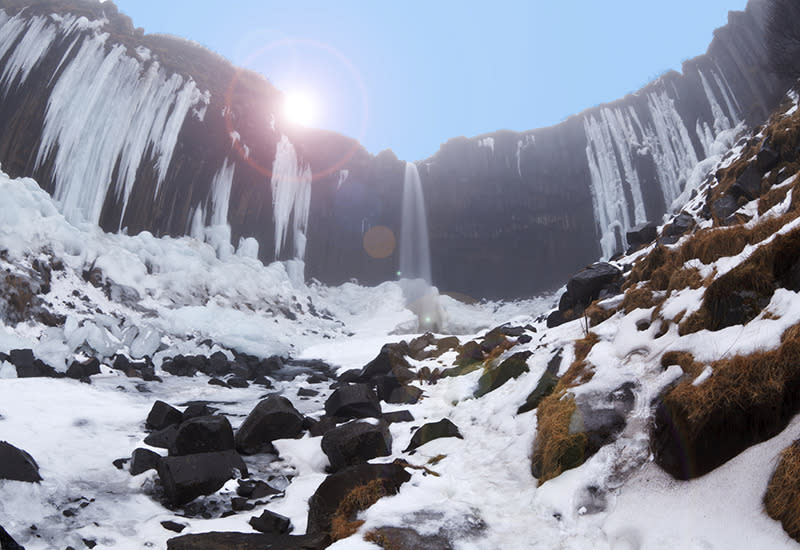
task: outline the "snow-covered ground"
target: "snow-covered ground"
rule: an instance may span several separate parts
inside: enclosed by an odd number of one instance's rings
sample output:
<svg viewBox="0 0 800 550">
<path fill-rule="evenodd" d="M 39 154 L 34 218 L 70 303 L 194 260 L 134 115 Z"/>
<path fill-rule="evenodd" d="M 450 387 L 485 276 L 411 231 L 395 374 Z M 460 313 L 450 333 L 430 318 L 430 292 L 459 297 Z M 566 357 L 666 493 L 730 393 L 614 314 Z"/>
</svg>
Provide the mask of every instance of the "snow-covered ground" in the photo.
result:
<svg viewBox="0 0 800 550">
<path fill-rule="evenodd" d="M 254 510 L 225 517 L 179 517 L 150 496 L 158 478 L 153 470 L 135 477 L 111 464 L 144 444 L 144 420 L 155 399 L 177 405 L 193 401 L 209 401 L 237 427 L 266 391 L 257 385 L 235 390 L 208 385 L 208 377 L 180 378 L 161 372 L 162 359 L 178 354 L 206 354 L 230 348 L 264 357 L 274 354 L 325 361 L 341 372 L 366 365 L 385 343 L 414 337 L 416 318 L 405 306 L 401 286 L 390 282 L 371 289 L 352 284 L 334 288 L 297 281 L 298 265 L 261 265 L 249 244 L 230 254 L 219 254 L 219 242 L 103 233 L 93 225 L 71 225 L 32 179 L 14 180 L 0 174 L 0 269 L 28 273 L 34 260 L 63 261 L 64 270 L 55 270 L 45 306 L 66 318 L 63 328 L 30 323 L 0 327 L 0 353 L 27 346 L 62 372 L 76 355 L 152 357 L 163 382 L 142 382 L 105 366 L 89 385 L 70 379 L 16 379 L 14 366 L 0 362 L 0 438 L 26 450 L 38 461 L 43 479 L 39 485 L 0 480 L 0 522 L 27 550 L 84 546 L 80 539 L 95 540 L 98 548 L 164 548 L 173 534 L 159 524 L 167 519 L 188 525 L 183 534 L 216 530 L 253 532 L 247 521 L 265 508 L 290 517 L 297 535 L 305 530 L 308 498 L 325 477 L 326 460 L 317 437 L 275 442 L 281 459 L 263 455 L 246 459 L 252 475 L 286 488 L 285 494 Z M 416 405 L 383 405 L 385 411 L 409 409 L 416 421 L 392 424 L 393 454 L 378 463 L 401 457 L 418 466 L 432 458 L 445 455 L 430 467 L 439 477 L 416 470 L 397 495 L 384 498 L 361 515 L 365 522 L 357 534 L 334 544 L 335 550 L 377 549 L 360 538 L 373 527 L 408 524 L 421 533 L 441 533 L 451 538 L 457 550 L 552 548 L 673 549 L 793 548 L 797 546 L 763 511 L 761 501 L 779 452 L 797 436 L 798 419 L 774 439 L 756 445 L 700 480 L 676 482 L 652 463 L 647 437 L 651 398 L 680 374 L 676 366 L 662 372 L 658 358 L 669 349 L 691 349 L 699 361 L 710 361 L 724 354 L 773 347 L 784 328 L 800 321 L 800 299 L 796 293 L 778 290 L 767 310 L 774 314 L 741 327 L 680 337 L 675 327 L 655 341 L 656 326 L 641 332 L 635 322 L 650 317 L 650 309 L 617 315 L 594 329 L 601 339 L 587 358 L 597 367 L 593 380 L 575 392 L 607 391 L 633 378 L 638 383 L 635 408 L 621 437 L 582 465 L 539 487 L 529 471 L 536 428 L 536 411 L 516 414 L 557 351 L 563 349 L 562 370 L 572 362 L 572 342 L 585 334 L 579 320 L 548 330 L 540 319 L 557 301 L 553 296 L 522 302 L 467 305 L 444 296 L 439 299 L 446 318 L 442 333 L 457 333 L 463 341 L 505 322 L 536 327 L 532 340 L 505 353 L 530 350 L 529 372 L 478 399 L 472 397 L 481 371 L 422 385 L 425 397 Z M 330 388 L 303 376 L 275 382 L 275 390 L 290 399 L 303 415 L 320 416 Z M 402 452 L 411 439 L 410 427 L 444 418 L 456 424 L 464 437 L 434 440 L 410 455 Z M 664 311 L 699 308 L 701 294 L 684 290 L 664 304 Z M 81 273 L 95 267 L 108 283 L 108 292 L 87 283 Z M 414 362 L 415 367 L 449 367 L 456 356 L 451 351 L 437 359 Z M 203 502 L 228 502 L 238 486 L 234 480 Z M 316 397 L 299 398 L 300 386 L 320 391 Z"/>
</svg>

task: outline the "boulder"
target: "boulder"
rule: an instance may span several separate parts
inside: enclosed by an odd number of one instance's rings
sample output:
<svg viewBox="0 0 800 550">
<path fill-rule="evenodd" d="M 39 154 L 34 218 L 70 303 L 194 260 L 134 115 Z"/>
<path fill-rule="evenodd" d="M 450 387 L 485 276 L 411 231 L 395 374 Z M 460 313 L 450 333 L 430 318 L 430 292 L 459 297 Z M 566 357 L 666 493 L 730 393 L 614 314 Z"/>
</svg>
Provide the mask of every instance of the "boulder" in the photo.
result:
<svg viewBox="0 0 800 550">
<path fill-rule="evenodd" d="M 284 397 L 276 395 L 271 395 L 258 403 L 245 420 L 237 432 L 235 438 L 236 448 L 244 454 L 253 454 L 259 452 L 270 444 L 273 440 L 298 437 L 302 433 L 304 417 L 297 411 L 289 400 Z"/>
<path fill-rule="evenodd" d="M 737 199 L 732 195 L 726 194 L 712 203 L 711 206 L 711 212 L 716 219 L 720 221 L 728 219 L 733 213 L 739 209 L 739 205 Z"/>
<path fill-rule="evenodd" d="M 400 464 L 363 464 L 349 467 L 328 476 L 320 485 L 308 501 L 309 506 L 307 532 L 312 534 L 316 533 L 327 534 L 331 528 L 331 519 L 343 500 L 354 489 L 376 480 L 380 481 L 387 494 L 395 494 L 403 483 L 409 481 L 411 477 Z"/>
<path fill-rule="evenodd" d="M 328 399 L 325 404 L 325 410 L 327 415 L 343 419 L 362 418 L 371 417 L 380 418 L 381 414 L 381 407 L 378 398 L 368 384 L 350 384 L 342 386 L 335 390 Z"/>
<path fill-rule="evenodd" d="M 409 353 L 409 346 L 403 342 L 397 344 L 387 344 L 382 347 L 377 357 L 368 363 L 361 371 L 355 381 L 376 386 L 379 399 L 387 400 L 393 391 L 401 387 L 416 378 L 409 365 L 404 355 Z"/>
<path fill-rule="evenodd" d="M 150 434 L 144 439 L 144 443 L 150 446 L 165 449 L 169 449 L 177 433 L 178 425 L 170 425 L 163 429 Z"/>
<path fill-rule="evenodd" d="M 218 409 L 209 406 L 208 402 L 199 401 L 191 402 L 185 404 L 186 407 L 182 414 L 182 422 L 195 418 L 213 415 Z"/>
<path fill-rule="evenodd" d="M 403 385 L 393 389 L 384 400 L 388 403 L 393 404 L 416 404 L 423 395 L 422 389 L 411 385 Z"/>
<path fill-rule="evenodd" d="M 35 460 L 25 451 L 16 447 L 5 441 L 0 441 L 0 479 L 27 482 L 40 482 L 42 479 L 39 473 L 39 468 Z"/>
<path fill-rule="evenodd" d="M 439 534 L 431 535 L 422 535 L 413 529 L 406 527 L 382 527 L 370 531 L 367 535 L 366 539 L 377 544 L 382 548 L 393 550 L 453 550 L 453 547 L 447 539 L 447 538 Z"/>
<path fill-rule="evenodd" d="M 604 291 L 609 295 L 619 294 L 622 281 L 622 271 L 609 263 L 601 262 L 591 265 L 581 270 L 571 277 L 567 284 L 567 291 L 574 305 L 588 306 L 591 302 L 599 298 Z"/>
<path fill-rule="evenodd" d="M 488 367 L 478 381 L 478 386 L 473 395 L 477 398 L 481 397 L 505 384 L 507 381 L 518 377 L 522 374 L 530 371 L 526 361 L 533 353 L 529 351 L 524 351 L 513 354 L 495 367 Z"/>
<path fill-rule="evenodd" d="M 161 368 L 165 371 L 175 376 L 192 377 L 199 371 L 206 371 L 207 358 L 203 356 L 189 356 L 177 355 L 170 359 L 165 360 Z"/>
<path fill-rule="evenodd" d="M 159 454 L 144 448 L 138 448 L 133 451 L 131 458 L 129 471 L 132 476 L 138 475 L 152 469 L 157 469 L 158 465 L 162 458 Z"/>
<path fill-rule="evenodd" d="M 43 377 L 58 378 L 63 377 L 64 373 L 58 373 L 53 367 L 46 365 L 43 361 L 36 359 L 31 349 L 14 349 L 9 352 L 8 357 L 8 362 L 12 363 L 16 368 L 18 378 L 24 378 Z"/>
<path fill-rule="evenodd" d="M 414 339 L 408 344 L 409 356 L 417 360 L 421 360 L 429 358 L 431 355 L 432 351 L 425 351 L 428 347 L 436 345 L 437 341 L 436 337 L 431 332 L 426 332 L 426 333 Z"/>
<path fill-rule="evenodd" d="M 455 361 L 455 366 L 467 366 L 483 360 L 483 353 L 480 343 L 473 341 L 469 341 L 458 347 L 458 354 Z"/>
<path fill-rule="evenodd" d="M 77 380 L 89 377 L 93 375 L 100 374 L 100 361 L 96 358 L 91 358 L 83 362 L 73 361 L 70 365 L 66 372 L 67 377 Z"/>
<path fill-rule="evenodd" d="M 259 516 L 254 516 L 248 521 L 252 528 L 262 533 L 282 535 L 287 534 L 292 530 L 292 525 L 290 519 L 286 517 L 268 510 L 266 510 Z"/>
<path fill-rule="evenodd" d="M 428 423 L 422 426 L 414 432 L 411 441 L 408 446 L 403 452 L 409 452 L 431 441 L 439 438 L 450 437 L 463 438 L 457 426 L 446 418 L 434 423 Z"/>
<path fill-rule="evenodd" d="M 630 251 L 635 251 L 655 241 L 657 237 L 657 224 L 653 222 L 647 222 L 636 225 L 626 233 L 626 237 Z"/>
<path fill-rule="evenodd" d="M 518 408 L 517 414 L 521 414 L 537 408 L 542 399 L 543 399 L 552 393 L 556 386 L 559 380 L 557 376 L 548 370 L 546 370 L 542 375 L 535 389 L 527 396 L 525 403 Z"/>
<path fill-rule="evenodd" d="M 760 196 L 761 192 L 761 182 L 763 177 L 763 173 L 759 168 L 756 163 L 750 163 L 747 167 L 737 179 L 735 183 L 730 187 L 729 193 L 735 198 L 743 197 L 748 201 L 754 200 Z"/>
<path fill-rule="evenodd" d="M 247 499 L 260 499 L 272 495 L 281 494 L 281 492 L 263 481 L 259 480 L 240 480 L 237 490 L 237 495 Z"/>
<path fill-rule="evenodd" d="M 323 436 L 321 444 L 322 450 L 329 457 L 331 471 L 336 472 L 348 466 L 364 463 L 373 458 L 391 455 L 392 439 L 386 422 L 382 420 L 375 425 L 367 422 L 353 421 L 335 428 L 329 431 Z"/>
<path fill-rule="evenodd" d="M 0 525 L 0 550 L 24 550 L 24 547 L 18 544 L 4 528 Z"/>
<path fill-rule="evenodd" d="M 388 424 L 403 422 L 413 422 L 414 418 L 410 411 L 406 410 L 401 410 L 382 414 L 384 415 L 382 417 Z"/>
<path fill-rule="evenodd" d="M 160 523 L 163 528 L 176 533 L 180 533 L 189 525 L 180 523 L 168 520 L 166 521 L 161 521 Z"/>
<path fill-rule="evenodd" d="M 505 334 L 501 328 L 496 328 L 489 331 L 483 338 L 480 344 L 482 353 L 490 354 L 495 348 L 508 345 L 508 341 Z"/>
<path fill-rule="evenodd" d="M 780 160 L 780 153 L 774 149 L 769 139 L 765 140 L 757 154 L 756 163 L 759 171 L 764 174 L 776 167 Z"/>
<path fill-rule="evenodd" d="M 162 458 L 158 466 L 158 474 L 165 491 L 165 497 L 170 505 L 179 506 L 187 503 L 200 496 L 214 493 L 218 490 L 229 480 L 234 478 L 237 470 L 242 477 L 247 477 L 248 473 L 246 465 L 240 456 L 235 451 L 223 451 Z"/>
<path fill-rule="evenodd" d="M 192 418 L 180 424 L 173 440 L 169 448 L 169 455 L 175 456 L 231 450 L 235 448 L 233 431 L 230 423 L 226 417 L 219 415 Z"/>
<path fill-rule="evenodd" d="M 159 400 L 154 403 L 148 416 L 145 424 L 147 429 L 154 430 L 162 430 L 167 427 L 174 424 L 179 424 L 182 420 L 182 414 L 179 410 L 164 402 Z"/>
<path fill-rule="evenodd" d="M 322 550 L 331 544 L 327 534 L 301 535 L 302 536 L 225 532 L 212 532 L 208 533 L 184 535 L 167 541 L 167 550 Z"/>
</svg>

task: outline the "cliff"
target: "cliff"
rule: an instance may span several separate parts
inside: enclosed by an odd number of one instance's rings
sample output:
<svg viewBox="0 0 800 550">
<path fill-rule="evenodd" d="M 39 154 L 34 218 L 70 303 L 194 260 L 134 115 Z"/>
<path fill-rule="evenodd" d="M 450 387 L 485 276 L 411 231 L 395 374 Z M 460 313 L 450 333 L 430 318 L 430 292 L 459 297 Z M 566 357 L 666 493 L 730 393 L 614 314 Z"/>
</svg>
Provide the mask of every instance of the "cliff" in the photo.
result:
<svg viewBox="0 0 800 550">
<path fill-rule="evenodd" d="M 367 284 L 395 278 L 398 253 L 376 258 L 365 251 L 362 240 L 370 227 L 385 226 L 398 236 L 404 163 L 388 151 L 372 157 L 357 141 L 328 131 L 292 128 L 280 116 L 281 93 L 262 76 L 240 69 L 200 46 L 174 37 L 144 34 L 111 3 L 4 0 L 0 4 L 0 124 L 0 163 L 11 176 L 32 176 L 53 195 L 71 221 L 97 223 L 105 230 L 175 235 L 192 234 L 216 243 L 220 254 L 252 252 L 255 239 L 262 261 L 305 258 L 306 275 L 334 285 L 354 277 Z M 771 74 L 765 47 L 764 1 L 752 0 L 745 12 L 731 12 L 728 25 L 718 30 L 706 54 L 685 63 L 681 74 L 670 73 L 620 101 L 590 109 L 553 127 L 521 133 L 503 131 L 471 139 L 455 138 L 432 157 L 419 162 L 429 217 L 434 281 L 442 290 L 480 297 L 516 297 L 557 286 L 577 267 L 625 249 L 625 231 L 640 222 L 660 219 L 680 195 L 699 183 L 695 165 L 715 153 L 715 140 L 731 140 L 734 126 L 762 122 L 789 86 L 789 77 Z"/>
</svg>

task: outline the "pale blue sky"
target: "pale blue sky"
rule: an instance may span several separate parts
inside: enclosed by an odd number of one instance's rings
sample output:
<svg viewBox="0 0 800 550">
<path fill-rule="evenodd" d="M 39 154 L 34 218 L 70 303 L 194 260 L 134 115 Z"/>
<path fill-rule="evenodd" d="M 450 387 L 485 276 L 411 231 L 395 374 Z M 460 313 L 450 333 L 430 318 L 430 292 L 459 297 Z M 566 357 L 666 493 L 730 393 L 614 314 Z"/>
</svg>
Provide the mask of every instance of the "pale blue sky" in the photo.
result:
<svg viewBox="0 0 800 550">
<path fill-rule="evenodd" d="M 303 89 L 317 98 L 316 125 L 358 138 L 373 154 L 390 147 L 401 159 L 418 160 L 434 154 L 442 142 L 459 135 L 472 136 L 500 129 L 523 130 L 552 125 L 591 106 L 619 98 L 670 69 L 680 70 L 681 61 L 705 53 L 714 29 L 726 23 L 728 10 L 743 10 L 747 0 L 675 0 L 653 3 L 640 0 L 494 0 L 490 1 L 452 0 L 334 0 L 230 0 L 226 2 L 202 0 L 115 0 L 120 9 L 147 31 L 174 34 L 199 42 L 236 63 L 261 72 L 282 90 Z"/>
</svg>

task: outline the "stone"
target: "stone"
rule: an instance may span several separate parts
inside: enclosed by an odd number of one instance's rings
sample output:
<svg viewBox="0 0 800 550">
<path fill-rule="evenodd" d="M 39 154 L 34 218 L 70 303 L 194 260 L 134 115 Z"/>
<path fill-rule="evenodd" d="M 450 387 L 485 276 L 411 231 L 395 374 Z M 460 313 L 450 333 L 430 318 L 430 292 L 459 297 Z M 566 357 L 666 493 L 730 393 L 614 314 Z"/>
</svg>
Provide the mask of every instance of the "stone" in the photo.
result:
<svg viewBox="0 0 800 550">
<path fill-rule="evenodd" d="M 413 422 L 414 418 L 410 411 L 406 410 L 400 410 L 387 413 L 384 413 L 382 418 L 388 423 Z"/>
<path fill-rule="evenodd" d="M 423 395 L 423 390 L 415 386 L 409 385 L 403 385 L 393 389 L 389 394 L 385 400 L 387 403 L 394 404 L 416 404 Z"/>
<path fill-rule="evenodd" d="M 562 297 L 559 304 L 559 311 L 563 312 L 578 307 L 582 309 L 586 307 L 593 301 L 599 298 L 604 291 L 606 296 L 621 292 L 622 271 L 607 262 L 600 262 L 591 265 L 575 273 L 569 280 L 567 284 L 567 292 Z M 548 326 L 551 321 L 548 317 Z"/>
<path fill-rule="evenodd" d="M 426 352 L 425 349 L 436 344 L 436 338 L 431 332 L 426 332 L 426 333 L 414 339 L 408 343 L 408 355 L 417 360 L 422 360 L 430 357 L 430 352 Z"/>
<path fill-rule="evenodd" d="M 252 533 L 218 532 L 184 535 L 167 541 L 167 550 L 323 550 L 331 543 L 327 533 L 321 533 L 297 536 Z"/>
<path fill-rule="evenodd" d="M 529 351 L 524 351 L 513 354 L 495 367 L 488 367 L 478 381 L 478 388 L 473 392 L 474 397 L 479 398 L 490 392 L 495 390 L 510 380 L 517 378 L 524 373 L 530 371 L 526 361 L 533 353 Z"/>
<path fill-rule="evenodd" d="M 474 341 L 469 341 L 458 347 L 458 354 L 455 361 L 455 366 L 466 366 L 483 360 L 483 352 L 480 344 Z"/>
<path fill-rule="evenodd" d="M 185 403 L 186 407 L 182 414 L 182 421 L 184 422 L 193 418 L 213 415 L 217 410 L 216 408 L 210 407 L 207 402 L 198 401 L 196 402 Z"/>
<path fill-rule="evenodd" d="M 504 332 L 499 328 L 495 328 L 488 332 L 483 338 L 480 344 L 482 352 L 488 354 L 498 347 L 507 345 L 508 341 Z"/>
<path fill-rule="evenodd" d="M 325 410 L 327 415 L 343 419 L 362 418 L 370 417 L 379 418 L 381 415 L 381 407 L 377 396 L 367 384 L 349 384 L 340 387 L 334 391 L 325 403 Z"/>
<path fill-rule="evenodd" d="M 255 454 L 269 447 L 271 442 L 278 439 L 296 438 L 302 433 L 304 417 L 297 411 L 289 400 L 284 397 L 276 395 L 271 395 L 258 403 L 245 420 L 237 432 L 235 438 L 236 449 L 243 454 Z"/>
<path fill-rule="evenodd" d="M 157 469 L 162 457 L 159 454 L 144 448 L 137 448 L 132 452 L 129 471 L 132 476 L 138 475 L 152 469 Z"/>
<path fill-rule="evenodd" d="M 464 439 L 457 426 L 446 418 L 434 423 L 428 423 L 422 426 L 414 432 L 411 441 L 408 446 L 403 452 L 409 452 L 433 440 L 446 437 L 454 437 Z"/>
<path fill-rule="evenodd" d="M 316 437 L 324 435 L 328 431 L 336 427 L 337 423 L 337 419 L 326 415 L 324 415 L 318 420 L 309 417 L 305 417 L 304 428 L 307 429 L 312 437 Z"/>
<path fill-rule="evenodd" d="M 754 200 L 760 196 L 761 192 L 761 183 L 763 175 L 756 163 L 749 164 L 731 187 L 728 193 L 732 194 L 735 198 L 744 197 L 745 200 L 750 201 Z"/>
<path fill-rule="evenodd" d="M 655 241 L 657 237 L 657 224 L 653 222 L 645 222 L 637 225 L 627 231 L 626 238 L 629 247 L 629 251 L 635 251 Z"/>
<path fill-rule="evenodd" d="M 175 456 L 231 450 L 235 448 L 233 431 L 230 423 L 226 417 L 219 415 L 192 418 L 181 423 L 169 448 L 169 456 Z"/>
<path fill-rule="evenodd" d="M 161 430 L 153 432 L 144 439 L 144 443 L 150 446 L 165 449 L 169 449 L 177 433 L 178 427 L 176 423 Z"/>
<path fill-rule="evenodd" d="M 255 509 L 255 504 L 248 502 L 248 499 L 243 497 L 235 497 L 231 499 L 231 511 L 236 512 L 249 511 Z"/>
<path fill-rule="evenodd" d="M 0 525 L 0 550 L 24 550 L 24 547 L 18 544 L 4 528 Z"/>
<path fill-rule="evenodd" d="M 179 424 L 182 420 L 182 414 L 179 410 L 164 402 L 159 400 L 154 403 L 148 416 L 145 425 L 147 429 L 154 430 L 162 430 L 167 427 L 175 424 Z"/>
<path fill-rule="evenodd" d="M 66 372 L 67 377 L 77 380 L 101 373 L 99 360 L 96 358 L 91 358 L 83 362 L 73 361 L 70 365 Z"/>
<path fill-rule="evenodd" d="M 375 480 L 379 480 L 388 494 L 395 494 L 403 483 L 409 481 L 411 477 L 400 464 L 363 464 L 349 467 L 328 476 L 320 485 L 308 501 L 309 507 L 307 527 L 307 533 L 328 533 L 331 528 L 331 519 L 343 499 L 354 489 Z"/>
<path fill-rule="evenodd" d="M 42 481 L 39 471 L 38 465 L 31 455 L 5 441 L 0 441 L 0 479 L 27 482 L 38 482 Z"/>
<path fill-rule="evenodd" d="M 165 491 L 165 497 L 170 505 L 179 506 L 190 502 L 199 496 L 211 494 L 217 491 L 229 480 L 234 478 L 237 470 L 242 477 L 247 477 L 248 473 L 247 468 L 241 457 L 235 451 L 221 451 L 223 452 L 202 453 L 183 456 L 165 457 L 160 460 L 158 468 L 158 474 Z"/>
<path fill-rule="evenodd" d="M 14 349 L 9 352 L 8 357 L 8 362 L 12 363 L 16 368 L 18 378 L 46 377 L 55 378 L 63 377 L 64 375 L 56 372 L 55 369 L 35 357 L 31 349 Z"/>
<path fill-rule="evenodd" d="M 542 400 L 553 392 L 558 382 L 559 378 L 548 370 L 546 370 L 540 378 L 535 389 L 527 396 L 525 403 L 518 408 L 517 414 L 521 414 L 532 410 L 538 407 Z"/>
<path fill-rule="evenodd" d="M 323 436 L 321 444 L 322 450 L 329 457 L 331 471 L 336 472 L 346 467 L 366 462 L 371 459 L 381 456 L 390 456 L 392 447 L 392 439 L 386 422 L 382 420 L 376 425 L 366 422 L 353 421 L 337 427 L 329 431 Z"/>
<path fill-rule="evenodd" d="M 384 549 L 399 550 L 453 550 L 453 547 L 447 539 L 447 538 L 439 534 L 431 535 L 422 535 L 413 529 L 406 527 L 380 527 L 369 532 L 368 536 L 370 541 L 374 542 Z"/>
<path fill-rule="evenodd" d="M 692 215 L 685 212 L 682 212 L 673 218 L 670 223 L 663 228 L 661 238 L 658 243 L 665 244 L 669 244 L 664 240 L 671 240 L 672 242 L 676 242 L 683 235 L 695 227 L 696 223 Z"/>
<path fill-rule="evenodd" d="M 237 489 L 237 495 L 249 499 L 258 499 L 282 493 L 263 481 L 259 480 L 239 480 L 239 485 Z"/>
<path fill-rule="evenodd" d="M 314 397 L 319 395 L 319 391 L 308 388 L 304 388 L 302 387 L 298 389 L 297 394 L 300 397 Z"/>
<path fill-rule="evenodd" d="M 164 529 L 177 533 L 181 533 L 187 526 L 186 524 L 183 524 L 172 521 L 166 520 L 168 521 L 162 521 L 161 524 Z"/>
<path fill-rule="evenodd" d="M 726 194 L 712 203 L 711 206 L 711 213 L 716 219 L 721 221 L 729 218 L 735 211 L 739 209 L 738 201 L 734 196 Z"/>
<path fill-rule="evenodd" d="M 252 516 L 248 523 L 257 531 L 268 534 L 275 534 L 279 535 L 288 534 L 292 529 L 292 525 L 290 519 L 286 517 L 268 510 L 266 510 L 259 516 Z"/>
<path fill-rule="evenodd" d="M 769 139 L 765 140 L 757 154 L 756 163 L 759 171 L 763 174 L 768 172 L 777 166 L 780 160 L 780 153 L 774 149 Z"/>
</svg>

